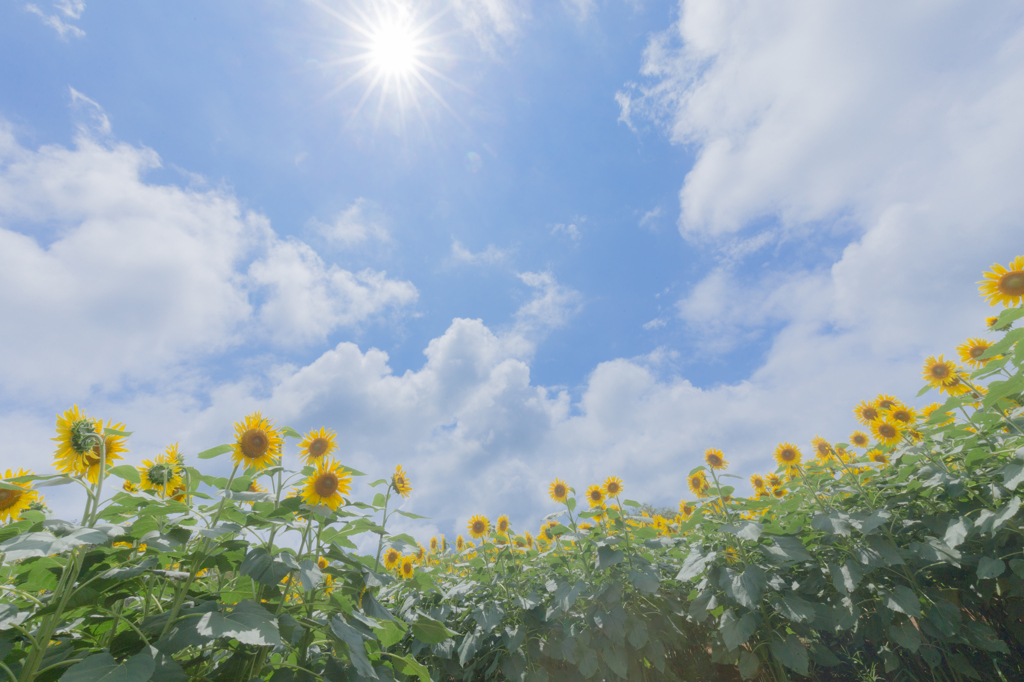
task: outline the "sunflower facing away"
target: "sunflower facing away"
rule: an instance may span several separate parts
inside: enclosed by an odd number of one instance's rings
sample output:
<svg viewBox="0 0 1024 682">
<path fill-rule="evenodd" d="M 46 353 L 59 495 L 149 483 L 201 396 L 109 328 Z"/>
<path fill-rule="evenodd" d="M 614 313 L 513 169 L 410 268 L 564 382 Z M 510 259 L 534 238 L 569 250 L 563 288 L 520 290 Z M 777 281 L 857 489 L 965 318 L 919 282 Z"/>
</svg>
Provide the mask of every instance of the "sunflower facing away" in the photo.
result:
<svg viewBox="0 0 1024 682">
<path fill-rule="evenodd" d="M 403 557 L 401 561 L 400 572 L 401 576 L 405 579 L 411 579 L 414 574 L 415 557 L 412 555 L 408 555 Z"/>
<path fill-rule="evenodd" d="M 178 468 L 178 443 L 166 447 L 165 452 L 156 456 L 155 460 L 143 460 L 141 467 L 137 467 L 141 480 L 141 490 L 153 490 L 164 496 L 182 486 L 182 480 Z"/>
<path fill-rule="evenodd" d="M 797 446 L 791 443 L 786 442 L 778 445 L 773 455 L 779 466 L 793 467 L 798 466 L 802 458 L 802 454 Z"/>
<path fill-rule="evenodd" d="M 980 282 L 979 293 L 988 300 L 991 307 L 1001 303 L 1004 307 L 1011 307 L 1021 304 L 1024 299 L 1024 256 L 1018 256 L 1011 261 L 1006 268 L 998 264 L 994 264 L 991 271 L 983 274 L 984 279 Z"/>
<path fill-rule="evenodd" d="M 879 418 L 879 414 L 877 408 L 876 408 L 865 400 L 863 400 L 854 408 L 854 412 L 859 422 L 869 427 L 872 422 Z"/>
<path fill-rule="evenodd" d="M 709 486 L 706 475 L 703 471 L 698 471 L 688 476 L 688 488 L 693 494 L 699 497 L 703 497 Z"/>
<path fill-rule="evenodd" d="M 586 494 L 590 508 L 594 508 L 603 507 L 605 500 L 605 496 L 601 486 L 596 484 L 588 487 Z"/>
<path fill-rule="evenodd" d="M 62 414 L 58 414 L 56 425 L 57 437 L 52 439 L 58 444 L 54 454 L 54 467 L 63 473 L 76 474 L 81 472 L 80 462 L 85 453 L 95 444 L 95 439 L 86 434 L 96 433 L 102 421 L 90 419 L 78 406 L 74 406 Z"/>
<path fill-rule="evenodd" d="M 614 476 L 608 476 L 604 482 L 603 487 L 603 491 L 607 497 L 612 498 L 618 497 L 624 489 L 622 480 L 618 477 Z"/>
<path fill-rule="evenodd" d="M 101 456 L 105 452 L 107 469 L 111 468 L 114 462 L 122 459 L 121 453 L 128 452 L 126 445 L 126 440 L 125 436 L 107 435 L 103 437 L 103 448 L 102 452 L 100 444 L 93 439 L 94 445 L 82 455 L 79 461 L 79 474 L 84 474 L 89 482 L 95 483 L 98 479 L 101 466 Z M 124 424 L 115 424 L 109 419 L 106 428 L 124 432 L 126 428 Z M 101 420 L 96 423 L 97 432 L 102 432 L 104 427 Z"/>
<path fill-rule="evenodd" d="M 391 484 L 397 493 L 404 498 L 408 497 L 412 491 L 412 486 L 407 474 L 401 465 L 398 465 L 393 475 Z"/>
<path fill-rule="evenodd" d="M 20 469 L 15 472 L 8 468 L 2 478 L 4 482 L 18 487 L 22 490 L 15 490 L 0 488 L 0 521 L 7 519 L 14 521 L 19 517 L 22 511 L 29 508 L 32 503 L 37 499 L 38 493 L 27 486 L 30 484 L 14 483 L 10 482 L 9 479 L 22 476 L 31 475 L 31 473 Z"/>
<path fill-rule="evenodd" d="M 976 337 L 972 337 L 957 346 L 957 353 L 962 362 L 974 368 L 980 368 L 989 362 L 993 358 L 981 359 L 981 357 L 992 344 L 984 339 Z"/>
<path fill-rule="evenodd" d="M 872 425 L 872 432 L 877 441 L 885 445 L 894 445 L 899 442 L 903 432 L 902 427 L 896 423 L 888 420 L 880 420 Z"/>
<path fill-rule="evenodd" d="M 728 467 L 728 463 L 724 458 L 724 456 L 720 449 L 710 448 L 705 451 L 704 455 L 706 463 L 712 470 L 724 470 Z"/>
<path fill-rule="evenodd" d="M 257 470 L 265 469 L 273 465 L 283 446 L 283 439 L 270 420 L 263 417 L 260 411 L 256 411 L 235 424 L 236 441 L 233 445 L 232 460 L 234 464 Z"/>
<path fill-rule="evenodd" d="M 402 557 L 401 553 L 395 547 L 389 547 L 384 554 L 384 564 L 386 569 L 391 570 L 397 566 Z"/>
<path fill-rule="evenodd" d="M 332 431 L 325 428 L 321 428 L 318 430 L 311 430 L 299 444 L 300 454 L 304 459 L 307 465 L 314 465 L 320 460 L 330 455 L 337 447 L 335 443 L 336 434 Z"/>
<path fill-rule="evenodd" d="M 498 518 L 495 529 L 498 534 L 504 535 L 508 533 L 509 527 L 509 519 L 507 515 L 502 515 Z"/>
<path fill-rule="evenodd" d="M 568 487 L 565 482 L 558 478 L 556 478 L 549 484 L 549 496 L 554 501 L 564 503 L 566 500 L 569 492 Z"/>
<path fill-rule="evenodd" d="M 335 511 L 343 502 L 343 495 L 348 494 L 351 490 L 352 475 L 333 459 L 322 459 L 316 464 L 316 469 L 307 479 L 302 488 L 301 497 L 306 504 L 313 505 L 324 505 Z"/>
<path fill-rule="evenodd" d="M 485 517 L 481 515 L 473 515 L 470 519 L 467 525 L 467 529 L 471 537 L 475 539 L 479 539 L 483 537 L 488 533 L 490 526 L 489 520 Z"/>
<path fill-rule="evenodd" d="M 863 448 L 869 444 L 869 436 L 858 430 L 852 433 L 849 438 L 850 439 L 850 443 L 856 447 Z"/>
</svg>

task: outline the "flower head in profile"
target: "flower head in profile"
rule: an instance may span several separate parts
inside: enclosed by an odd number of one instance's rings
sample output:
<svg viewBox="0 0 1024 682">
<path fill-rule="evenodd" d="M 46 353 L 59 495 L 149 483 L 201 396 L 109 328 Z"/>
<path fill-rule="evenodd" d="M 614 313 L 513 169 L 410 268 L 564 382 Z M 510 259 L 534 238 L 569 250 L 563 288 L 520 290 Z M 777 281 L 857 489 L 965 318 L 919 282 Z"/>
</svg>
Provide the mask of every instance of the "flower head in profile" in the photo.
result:
<svg viewBox="0 0 1024 682">
<path fill-rule="evenodd" d="M 774 457 L 779 466 L 785 466 L 791 468 L 800 464 L 802 458 L 802 454 L 797 446 L 788 442 L 779 444 L 773 454 Z"/>
<path fill-rule="evenodd" d="M 337 449 L 335 441 L 336 435 L 333 431 L 321 427 L 319 430 L 312 430 L 308 432 L 298 446 L 300 450 L 300 456 L 303 457 L 307 465 L 314 465 L 322 459 L 328 456 Z"/>
<path fill-rule="evenodd" d="M 863 425 L 868 426 L 874 421 L 879 418 L 879 414 L 878 409 L 871 404 L 864 400 L 862 400 L 854 409 L 855 416 Z"/>
<path fill-rule="evenodd" d="M 429 544 L 430 548 L 430 552 L 435 554 L 438 553 L 439 547 L 439 543 L 437 537 L 433 536 L 431 539 Z"/>
<path fill-rule="evenodd" d="M 389 547 L 384 554 L 384 564 L 386 569 L 391 570 L 397 566 L 402 557 L 401 553 L 395 547 Z"/>
<path fill-rule="evenodd" d="M 883 445 L 894 445 L 899 442 L 903 434 L 903 427 L 897 422 L 886 420 L 881 420 L 872 424 L 872 432 L 876 440 Z"/>
<path fill-rule="evenodd" d="M 529 549 L 533 549 L 534 545 L 534 538 L 532 534 L 527 530 L 524 534 L 524 538 L 526 545 Z"/>
<path fill-rule="evenodd" d="M 481 515 L 473 515 L 470 519 L 467 525 L 467 529 L 470 535 L 474 539 L 479 539 L 483 537 L 489 532 L 490 526 L 489 520 L 485 517 Z"/>
<path fill-rule="evenodd" d="M 815 453 L 815 456 L 819 462 L 823 464 L 828 462 L 833 453 L 831 444 L 826 440 L 818 435 L 810 442 Z"/>
<path fill-rule="evenodd" d="M 159 454 L 152 460 L 143 460 L 141 467 L 137 467 L 141 480 L 141 490 L 152 490 L 163 496 L 167 496 L 178 488 L 183 487 L 183 483 L 178 466 L 179 455 L 178 450 L 178 444 L 174 443 L 166 448 L 164 452 Z"/>
<path fill-rule="evenodd" d="M 508 533 L 510 524 L 509 519 L 507 515 L 502 515 L 498 518 L 495 529 L 497 533 L 501 535 L 505 535 Z"/>
<path fill-rule="evenodd" d="M 316 465 L 316 469 L 306 480 L 302 487 L 301 495 L 303 502 L 309 505 L 324 505 L 335 511 L 344 501 L 343 496 L 349 494 L 351 490 L 352 475 L 332 458 L 319 460 Z"/>
<path fill-rule="evenodd" d="M 609 498 L 614 498 L 619 496 L 623 490 L 623 482 L 619 477 L 613 476 L 608 476 L 604 482 L 603 489 L 604 494 Z"/>
<path fill-rule="evenodd" d="M 8 468 L 0 479 L 6 484 L 16 487 L 18 489 L 0 488 L 0 521 L 7 519 L 11 521 L 17 520 L 23 510 L 29 509 L 39 496 L 35 490 L 31 490 L 28 483 L 13 483 L 10 479 L 32 474 L 22 469 L 14 471 Z"/>
<path fill-rule="evenodd" d="M 283 439 L 278 430 L 274 428 L 274 423 L 263 417 L 259 410 L 246 416 L 242 421 L 235 423 L 235 433 L 236 439 L 233 445 L 232 460 L 234 464 L 243 466 L 248 469 L 261 470 L 272 466 L 280 455 L 283 444 Z"/>
<path fill-rule="evenodd" d="M 398 465 L 392 477 L 391 484 L 396 492 L 404 498 L 406 498 L 412 493 L 412 487 L 408 476 L 401 465 Z"/>
<path fill-rule="evenodd" d="M 705 472 L 701 470 L 693 473 L 688 476 L 688 487 L 692 494 L 702 498 L 710 487 Z"/>
<path fill-rule="evenodd" d="M 568 497 L 569 489 L 565 482 L 558 478 L 556 478 L 549 484 L 549 495 L 552 500 L 556 502 L 564 503 Z"/>
<path fill-rule="evenodd" d="M 586 494 L 589 505 L 592 508 L 598 508 L 603 507 L 605 500 L 605 493 L 600 485 L 595 484 L 588 487 Z"/>
<path fill-rule="evenodd" d="M 869 436 L 861 431 L 856 430 L 849 437 L 850 442 L 853 446 L 861 448 L 867 447 L 870 441 Z"/>
<path fill-rule="evenodd" d="M 984 279 L 978 282 L 980 295 L 988 300 L 991 307 L 1000 304 L 1007 308 L 1019 305 L 1024 301 L 1024 256 L 1017 256 L 1005 267 L 998 264 L 993 265 L 991 271 L 984 273 Z"/>
<path fill-rule="evenodd" d="M 459 534 L 456 539 L 456 549 L 458 552 L 462 552 L 465 546 L 464 538 Z"/>
<path fill-rule="evenodd" d="M 724 458 L 724 456 L 721 450 L 714 448 L 708 448 L 704 454 L 706 464 L 713 470 L 724 470 L 728 467 L 728 463 Z"/>
<path fill-rule="evenodd" d="M 417 551 L 415 555 L 415 559 L 417 563 L 423 562 L 427 555 L 426 549 L 421 545 L 417 543 Z"/>
</svg>

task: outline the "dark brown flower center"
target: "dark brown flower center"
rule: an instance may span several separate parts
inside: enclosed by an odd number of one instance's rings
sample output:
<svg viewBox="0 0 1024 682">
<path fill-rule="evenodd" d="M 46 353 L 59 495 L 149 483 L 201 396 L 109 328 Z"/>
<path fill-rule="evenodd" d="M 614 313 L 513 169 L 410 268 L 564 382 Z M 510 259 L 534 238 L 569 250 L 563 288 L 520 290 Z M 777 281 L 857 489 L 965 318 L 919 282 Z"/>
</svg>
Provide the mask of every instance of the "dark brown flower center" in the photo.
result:
<svg viewBox="0 0 1024 682">
<path fill-rule="evenodd" d="M 565 486 L 561 485 L 556 485 L 554 490 L 555 496 L 560 498 L 566 496 L 567 490 Z"/>
<path fill-rule="evenodd" d="M 310 444 L 308 452 L 310 457 L 314 458 L 318 458 L 325 454 L 329 446 L 329 442 L 323 438 L 316 438 Z"/>
<path fill-rule="evenodd" d="M 483 534 L 485 530 L 485 524 L 481 521 L 475 521 L 473 524 L 472 529 L 475 534 Z"/>
<path fill-rule="evenodd" d="M 944 364 L 941 363 L 934 366 L 931 371 L 932 376 L 938 379 L 944 379 L 949 376 L 950 372 L 949 368 Z"/>
<path fill-rule="evenodd" d="M 17 491 L 6 489 L 0 489 L 0 509 L 4 509 L 12 506 L 16 503 L 23 493 Z"/>
<path fill-rule="evenodd" d="M 257 459 L 263 457 L 267 452 L 269 445 L 269 440 L 264 432 L 259 429 L 250 429 L 243 434 L 240 440 L 242 455 L 248 459 Z"/>
<path fill-rule="evenodd" d="M 333 473 L 325 473 L 318 477 L 314 484 L 314 491 L 321 497 L 331 497 L 338 489 L 338 477 Z"/>
<path fill-rule="evenodd" d="M 896 434 L 896 430 L 893 426 L 886 424 L 882 424 L 879 428 L 879 434 L 886 438 L 893 438 Z"/>
<path fill-rule="evenodd" d="M 1024 272 L 1018 270 L 1009 272 L 1003 275 L 999 280 L 998 287 L 1001 293 L 1011 296 L 1024 296 Z"/>
<path fill-rule="evenodd" d="M 977 345 L 970 348 L 969 355 L 972 359 L 976 359 L 980 357 L 987 350 L 987 346 Z"/>
<path fill-rule="evenodd" d="M 780 456 L 782 460 L 788 462 L 794 460 L 796 456 L 796 454 L 794 450 L 788 448 L 781 450 Z"/>
</svg>

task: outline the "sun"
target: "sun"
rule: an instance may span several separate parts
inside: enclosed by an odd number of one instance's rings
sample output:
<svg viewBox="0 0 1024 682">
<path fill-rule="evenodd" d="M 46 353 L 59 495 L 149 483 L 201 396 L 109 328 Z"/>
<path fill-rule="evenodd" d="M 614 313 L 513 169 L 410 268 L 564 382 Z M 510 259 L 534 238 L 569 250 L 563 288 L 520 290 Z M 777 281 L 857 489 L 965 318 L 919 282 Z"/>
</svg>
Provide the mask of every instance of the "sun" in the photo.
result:
<svg viewBox="0 0 1024 682">
<path fill-rule="evenodd" d="M 383 22 L 373 28 L 369 40 L 368 60 L 377 71 L 387 76 L 406 76 L 418 67 L 418 43 L 415 28 L 397 18 Z"/>
</svg>

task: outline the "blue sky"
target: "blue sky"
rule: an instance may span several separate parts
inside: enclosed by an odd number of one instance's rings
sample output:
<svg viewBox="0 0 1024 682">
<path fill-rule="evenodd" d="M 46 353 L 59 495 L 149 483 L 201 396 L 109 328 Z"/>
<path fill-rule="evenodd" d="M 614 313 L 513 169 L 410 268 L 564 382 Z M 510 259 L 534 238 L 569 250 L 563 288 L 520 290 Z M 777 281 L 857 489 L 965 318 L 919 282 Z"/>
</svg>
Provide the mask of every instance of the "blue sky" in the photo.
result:
<svg viewBox="0 0 1024 682">
<path fill-rule="evenodd" d="M 365 41 L 354 27 L 403 10 L 393 2 L 114 4 L 43 1 L 0 4 L 0 285 L 4 356 L 0 364 L 0 423 L 11 436 L 0 465 L 47 467 L 53 413 L 77 402 L 91 414 L 129 422 L 135 461 L 176 440 L 190 453 L 229 439 L 231 423 L 255 408 L 302 430 L 324 425 L 340 432 L 342 460 L 376 475 L 404 463 L 418 488 L 407 508 L 433 518 L 408 530 L 454 532 L 472 513 L 505 514 L 528 526 L 548 512 L 542 490 L 555 475 L 581 488 L 612 473 L 625 477 L 629 495 L 665 505 L 685 497 L 684 477 L 706 447 L 721 447 L 739 474 L 762 470 L 779 440 L 844 439 L 852 428 L 851 405 L 884 389 L 910 400 L 918 388 L 920 359 L 984 331 L 974 284 L 984 269 L 1023 251 L 1024 13 L 1016 3 L 773 5 L 721 2 L 458 0 L 416 3 L 410 21 L 424 30 L 421 76 L 402 102 L 377 90 L 357 109 L 376 71 L 337 88 L 358 71 Z"/>
</svg>

